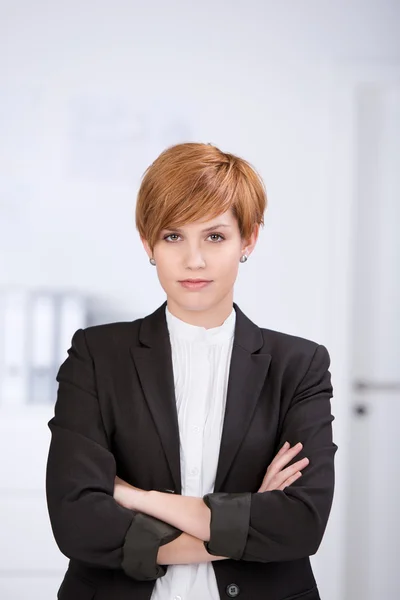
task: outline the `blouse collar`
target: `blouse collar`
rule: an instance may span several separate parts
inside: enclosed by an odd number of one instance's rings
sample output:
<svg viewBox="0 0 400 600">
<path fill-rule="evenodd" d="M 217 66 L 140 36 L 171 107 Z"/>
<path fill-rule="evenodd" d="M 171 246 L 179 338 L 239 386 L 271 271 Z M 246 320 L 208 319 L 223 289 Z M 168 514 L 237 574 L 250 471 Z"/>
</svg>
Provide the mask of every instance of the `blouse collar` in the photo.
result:
<svg viewBox="0 0 400 600">
<path fill-rule="evenodd" d="M 190 324 L 178 318 L 171 313 L 166 304 L 166 318 L 169 334 L 177 338 L 185 339 L 191 341 L 196 341 L 211 344 L 225 343 L 234 337 L 236 318 L 236 313 L 234 307 L 229 315 L 222 325 L 208 329 L 204 327 Z"/>
</svg>

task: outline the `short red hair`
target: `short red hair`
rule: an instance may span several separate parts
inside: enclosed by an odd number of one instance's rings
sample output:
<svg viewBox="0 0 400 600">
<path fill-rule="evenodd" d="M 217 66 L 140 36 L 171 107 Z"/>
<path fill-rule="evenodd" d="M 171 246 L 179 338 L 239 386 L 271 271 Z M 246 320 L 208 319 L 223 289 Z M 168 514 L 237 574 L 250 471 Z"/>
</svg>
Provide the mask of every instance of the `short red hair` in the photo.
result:
<svg viewBox="0 0 400 600">
<path fill-rule="evenodd" d="M 181 143 L 165 149 L 146 170 L 143 176 L 137 198 L 136 211 L 136 226 L 141 237 L 146 239 L 152 251 L 162 229 L 172 229 L 200 219 L 211 219 L 231 209 L 237 220 L 242 239 L 249 239 L 256 224 L 264 225 L 264 214 L 267 204 L 265 186 L 260 176 L 248 162 L 232 154 L 223 152 L 211 144 L 195 143 Z"/>
</svg>

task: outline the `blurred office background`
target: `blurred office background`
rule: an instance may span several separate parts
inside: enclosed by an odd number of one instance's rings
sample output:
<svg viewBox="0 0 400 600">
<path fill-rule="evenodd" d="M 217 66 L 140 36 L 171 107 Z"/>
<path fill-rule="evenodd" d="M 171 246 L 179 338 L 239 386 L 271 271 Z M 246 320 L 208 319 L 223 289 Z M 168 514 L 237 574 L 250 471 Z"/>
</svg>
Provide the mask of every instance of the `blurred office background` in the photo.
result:
<svg viewBox="0 0 400 600">
<path fill-rule="evenodd" d="M 44 493 L 44 473 L 50 436 L 46 423 L 52 416 L 55 397 L 54 375 L 66 355 L 72 334 L 78 327 L 115 320 L 132 320 L 151 312 L 164 301 L 164 295 L 134 227 L 135 197 L 143 171 L 165 146 L 184 141 L 210 142 L 252 161 L 265 180 L 269 199 L 266 222 L 254 254 L 239 274 L 235 300 L 258 325 L 313 339 L 329 347 L 335 395 L 332 402 L 337 451 L 337 479 L 335 501 L 323 543 L 312 562 L 323 600 L 395 600 L 400 598 L 398 539 L 400 535 L 398 512 L 400 462 L 397 451 L 400 396 L 400 2 L 393 0 L 313 0 L 274 2 L 269 0 L 181 2 L 102 0 L 58 2 L 0 0 L 0 596 L 1 600 L 54 600 L 68 561 L 58 550 L 51 533 Z"/>
</svg>

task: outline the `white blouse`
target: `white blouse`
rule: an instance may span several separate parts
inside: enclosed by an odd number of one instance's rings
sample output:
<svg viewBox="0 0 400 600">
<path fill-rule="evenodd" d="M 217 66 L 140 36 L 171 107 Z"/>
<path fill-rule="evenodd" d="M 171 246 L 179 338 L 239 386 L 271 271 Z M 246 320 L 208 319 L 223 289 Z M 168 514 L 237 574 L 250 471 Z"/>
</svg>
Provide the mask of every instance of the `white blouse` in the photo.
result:
<svg viewBox="0 0 400 600">
<path fill-rule="evenodd" d="M 225 408 L 227 387 L 236 318 L 235 308 L 221 326 L 209 329 L 189 324 L 172 315 L 166 306 L 166 319 L 170 336 L 180 439 L 180 451 L 182 486 L 182 495 L 200 497 L 213 492 L 217 467 Z M 212 562 L 183 565 L 169 565 L 165 577 L 157 578 L 151 600 L 220 600 Z"/>
</svg>

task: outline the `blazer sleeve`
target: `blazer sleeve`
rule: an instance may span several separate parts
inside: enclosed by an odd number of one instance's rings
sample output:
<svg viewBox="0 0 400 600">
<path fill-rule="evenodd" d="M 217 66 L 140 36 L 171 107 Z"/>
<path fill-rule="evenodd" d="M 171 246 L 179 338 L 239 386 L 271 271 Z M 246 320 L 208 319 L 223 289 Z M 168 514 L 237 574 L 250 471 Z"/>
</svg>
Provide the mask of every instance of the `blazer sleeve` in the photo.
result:
<svg viewBox="0 0 400 600">
<path fill-rule="evenodd" d="M 73 336 L 67 359 L 61 366 L 56 377 L 59 384 L 54 416 L 48 423 L 51 433 L 51 437 L 46 470 L 46 489 L 47 503 L 52 530 L 59 549 L 66 556 L 94 566 L 113 569 L 123 569 L 128 576 L 138 580 L 153 580 L 164 575 L 167 567 L 156 564 L 158 548 L 178 537 L 181 531 L 157 519 L 122 507 L 113 498 L 116 463 L 109 446 L 100 410 L 95 382 L 94 365 L 87 346 L 84 330 L 78 329 Z"/>
<path fill-rule="evenodd" d="M 337 447 L 332 438 L 332 428 L 331 399 L 333 391 L 329 369 L 330 359 L 327 349 L 320 344 L 316 349 L 307 371 L 297 387 L 284 420 L 278 448 L 287 440 L 293 445 L 299 441 L 303 442 L 303 449 L 290 464 L 306 456 L 311 460 L 302 473 L 302 477 L 282 491 L 276 490 L 259 493 L 209 493 L 203 499 L 211 511 L 210 540 L 204 545 L 210 554 L 230 557 L 237 560 L 267 562 L 295 560 L 315 554 L 322 540 L 332 505 L 334 488 L 334 457 Z"/>
</svg>

